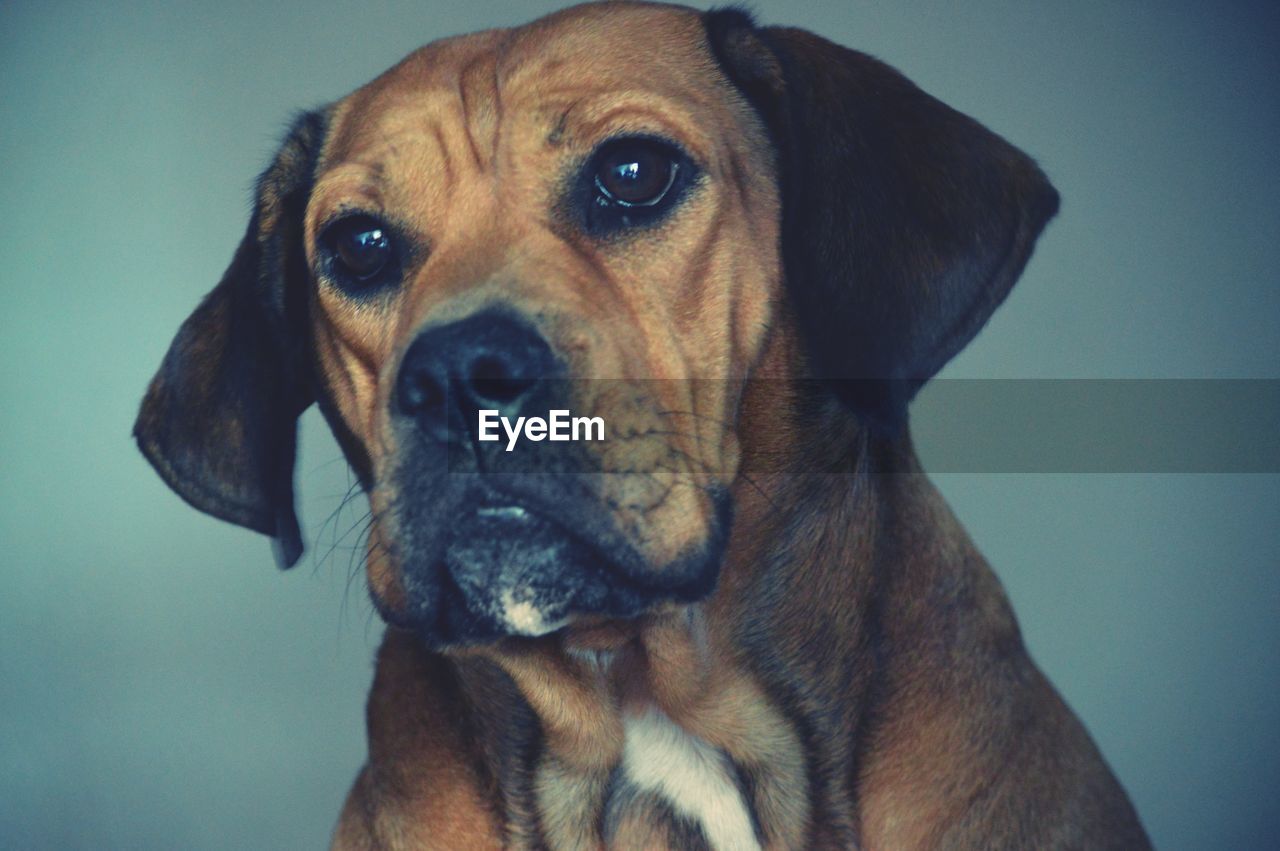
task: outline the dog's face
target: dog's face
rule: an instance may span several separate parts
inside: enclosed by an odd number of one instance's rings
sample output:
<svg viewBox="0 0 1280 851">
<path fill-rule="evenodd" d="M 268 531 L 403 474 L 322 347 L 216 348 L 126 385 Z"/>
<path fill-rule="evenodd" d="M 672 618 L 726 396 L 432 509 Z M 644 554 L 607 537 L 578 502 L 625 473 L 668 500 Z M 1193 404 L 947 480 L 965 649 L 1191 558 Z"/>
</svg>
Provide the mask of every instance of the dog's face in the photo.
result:
<svg viewBox="0 0 1280 851">
<path fill-rule="evenodd" d="M 762 123 L 708 58 L 701 21 L 692 15 L 651 8 L 595 9 L 560 16 L 523 30 L 479 34 L 429 45 L 333 108 L 305 216 L 304 241 L 315 288 L 313 315 L 318 366 L 338 418 L 368 454 L 376 544 L 368 569 L 375 598 L 389 618 L 409 621 L 439 641 L 481 640 L 508 633 L 536 634 L 560 627 L 572 613 L 628 617 L 661 600 L 700 598 L 713 582 L 723 543 L 736 450 L 732 428 L 737 389 L 725 378 L 741 372 L 760 350 L 777 280 L 777 204 L 771 153 Z M 478 441 L 480 410 L 546 418 L 552 409 L 601 420 L 605 439 L 597 442 Z M 659 51 L 636 32 L 663 32 Z"/>
<path fill-rule="evenodd" d="M 741 459 L 744 390 L 777 335 L 802 337 L 809 354 L 767 367 L 773 376 L 823 378 L 867 428 L 894 428 L 910 395 L 973 335 L 1013 283 L 1057 198 L 1031 162 L 1003 141 L 923 94 L 885 66 L 799 31 L 758 30 L 739 12 L 700 14 L 676 7 L 610 4 L 579 7 L 517 30 L 487 32 L 428 45 L 349 97 L 300 121 L 260 183 L 255 219 L 225 279 L 184 326 L 144 403 L 137 430 L 143 449 L 169 483 L 198 508 L 275 536 L 287 564 L 300 552 L 291 486 L 294 418 L 318 400 L 371 500 L 368 576 L 375 601 L 388 620 L 413 627 L 433 646 L 462 645 L 635 616 L 665 604 L 700 599 L 713 589 L 728 535 Z M 485 417 L 548 417 L 557 409 L 600 421 L 601 441 L 482 439 Z"/>
</svg>

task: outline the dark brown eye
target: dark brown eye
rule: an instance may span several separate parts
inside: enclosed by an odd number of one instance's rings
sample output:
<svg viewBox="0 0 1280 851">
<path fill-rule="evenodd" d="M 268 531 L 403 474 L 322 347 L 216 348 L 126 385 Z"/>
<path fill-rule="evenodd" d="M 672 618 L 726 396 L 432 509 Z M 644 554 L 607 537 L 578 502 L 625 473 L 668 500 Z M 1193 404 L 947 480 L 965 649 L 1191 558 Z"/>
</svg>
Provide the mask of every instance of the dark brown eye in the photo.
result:
<svg viewBox="0 0 1280 851">
<path fill-rule="evenodd" d="M 672 153 L 664 146 L 648 140 L 623 140 L 607 146 L 598 157 L 594 178 L 596 188 L 604 201 L 627 207 L 649 207 L 660 203 L 673 184 L 678 167 Z"/>
<path fill-rule="evenodd" d="M 381 223 L 371 217 L 360 215 L 349 217 L 336 222 L 326 230 L 325 239 L 329 246 L 338 272 L 357 283 L 371 283 L 386 269 L 393 259 L 393 248 L 390 233 Z"/>
</svg>

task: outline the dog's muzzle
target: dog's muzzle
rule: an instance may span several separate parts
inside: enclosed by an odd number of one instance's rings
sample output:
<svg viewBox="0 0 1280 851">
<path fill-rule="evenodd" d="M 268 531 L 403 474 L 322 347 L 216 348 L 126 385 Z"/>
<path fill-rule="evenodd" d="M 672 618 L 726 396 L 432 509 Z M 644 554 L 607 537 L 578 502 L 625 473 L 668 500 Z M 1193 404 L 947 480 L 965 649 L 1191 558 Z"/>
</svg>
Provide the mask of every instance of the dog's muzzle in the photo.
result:
<svg viewBox="0 0 1280 851">
<path fill-rule="evenodd" d="M 506 636 L 538 636 L 557 630 L 579 615 L 632 618 L 659 600 L 700 598 L 713 585 L 719 554 L 718 540 L 671 571 L 653 571 L 618 530 L 598 487 L 602 472 L 596 455 L 581 442 L 522 441 L 510 449 L 504 433 L 498 441 L 479 440 L 480 411 L 492 411 L 510 421 L 570 408 L 574 390 L 551 346 L 533 326 L 517 314 L 491 309 L 450 324 L 427 328 L 412 342 L 401 361 L 393 400 L 399 454 L 391 547 L 405 594 L 403 611 L 379 606 L 389 621 L 412 627 L 432 646 L 478 644 Z"/>
</svg>

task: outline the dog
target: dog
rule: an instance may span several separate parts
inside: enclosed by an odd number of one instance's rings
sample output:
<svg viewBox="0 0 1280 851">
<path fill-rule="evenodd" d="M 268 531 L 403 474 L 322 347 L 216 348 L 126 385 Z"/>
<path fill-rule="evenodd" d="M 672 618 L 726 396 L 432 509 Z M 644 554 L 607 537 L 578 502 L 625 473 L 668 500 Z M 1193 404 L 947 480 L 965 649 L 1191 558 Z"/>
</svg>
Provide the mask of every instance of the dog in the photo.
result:
<svg viewBox="0 0 1280 851">
<path fill-rule="evenodd" d="M 906 408 L 916 391 L 974 336 L 1009 292 L 1060 201 L 1030 157 L 872 58 L 797 29 L 758 26 L 746 12 L 611 1 L 574 7 L 517 29 L 488 31 L 429 44 L 342 101 L 300 116 L 260 181 L 250 225 L 224 277 L 182 326 L 144 398 L 134 432 L 142 451 L 173 490 L 201 511 L 270 536 L 286 568 L 304 549 L 292 502 L 296 418 L 317 403 L 371 503 L 366 572 L 373 602 L 388 624 L 367 709 L 369 751 L 333 834 L 335 849 L 678 849 L 1143 848 L 1149 844 L 1134 809 L 1085 730 L 1030 659 L 1001 586 L 923 472 L 911 445 Z M 493 439 L 486 426 L 560 411 L 600 420 L 602 440 Z"/>
</svg>

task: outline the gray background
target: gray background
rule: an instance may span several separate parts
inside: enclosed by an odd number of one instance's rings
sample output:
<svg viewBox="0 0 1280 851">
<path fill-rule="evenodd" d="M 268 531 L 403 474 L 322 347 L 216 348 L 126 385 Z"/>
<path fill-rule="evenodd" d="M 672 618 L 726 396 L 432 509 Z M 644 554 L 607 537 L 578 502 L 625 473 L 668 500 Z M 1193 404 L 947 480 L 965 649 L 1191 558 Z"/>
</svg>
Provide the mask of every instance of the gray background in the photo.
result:
<svg viewBox="0 0 1280 851">
<path fill-rule="evenodd" d="M 178 324 L 220 275 L 244 227 L 252 176 L 265 164 L 291 112 L 343 95 L 419 44 L 447 34 L 531 19 L 553 3 L 321 2 L 300 4 L 13 3 L 0 4 L 0 471 L 0 847 L 314 848 L 323 845 L 363 754 L 362 706 L 378 632 L 346 534 L 364 511 L 352 505 L 325 524 L 350 483 L 337 449 L 313 411 L 306 416 L 298 474 L 312 551 L 294 573 L 275 572 L 265 539 L 196 514 L 162 486 L 128 439 L 136 403 Z M 1269 5 L 1117 2 L 987 3 L 757 3 L 763 21 L 795 23 L 878 55 L 1037 156 L 1062 192 L 1065 206 L 1006 306 L 946 374 L 967 377 L 1280 377 L 1280 92 L 1280 28 Z M 1270 848 L 1280 827 L 1280 479 L 1274 475 L 940 475 L 940 485 L 1009 588 L 1033 653 L 1095 735 L 1162 848 Z"/>
</svg>

